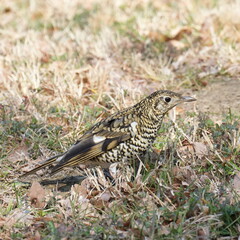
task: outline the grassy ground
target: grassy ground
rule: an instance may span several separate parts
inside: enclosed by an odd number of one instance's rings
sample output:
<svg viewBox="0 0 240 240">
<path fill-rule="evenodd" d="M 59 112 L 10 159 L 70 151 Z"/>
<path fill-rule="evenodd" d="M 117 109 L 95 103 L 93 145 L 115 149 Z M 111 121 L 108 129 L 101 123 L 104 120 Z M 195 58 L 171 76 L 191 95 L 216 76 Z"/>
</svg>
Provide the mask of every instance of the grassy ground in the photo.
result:
<svg viewBox="0 0 240 240">
<path fill-rule="evenodd" d="M 0 239 L 223 239 L 236 239 L 240 234 L 240 165 L 240 114 L 239 84 L 240 66 L 240 32 L 239 1 L 189 1 L 178 1 L 156 0 L 148 1 L 62 0 L 57 1 L 9 0 L 0 2 L 0 146 Z M 175 109 L 166 119 L 151 152 L 141 160 L 140 169 L 124 166 L 112 170 L 117 182 L 114 186 L 105 180 L 100 169 L 96 170 L 99 176 L 88 170 L 86 179 L 66 190 L 66 179 L 60 183 L 42 186 L 34 179 L 33 186 L 19 182 L 17 177 L 49 156 L 66 150 L 85 130 L 100 119 L 137 101 L 157 89 L 168 89 L 198 97 L 197 103 Z M 64 172 L 58 177 L 63 178 L 69 174 Z"/>
</svg>

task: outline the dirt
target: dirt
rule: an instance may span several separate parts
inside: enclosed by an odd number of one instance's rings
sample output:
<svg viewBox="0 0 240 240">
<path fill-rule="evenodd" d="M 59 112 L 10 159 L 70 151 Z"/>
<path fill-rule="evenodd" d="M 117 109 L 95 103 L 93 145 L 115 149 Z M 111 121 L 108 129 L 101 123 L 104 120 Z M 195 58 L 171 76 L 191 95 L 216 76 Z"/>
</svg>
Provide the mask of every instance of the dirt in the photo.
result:
<svg viewBox="0 0 240 240">
<path fill-rule="evenodd" d="M 240 115 L 240 79 L 226 79 L 228 80 L 223 80 L 209 84 L 208 86 L 195 93 L 193 91 L 192 96 L 197 97 L 196 107 L 196 111 L 206 113 L 214 119 L 212 120 L 221 120 L 225 114 L 226 115 L 230 110 L 233 114 Z M 186 109 L 189 110 L 189 104 L 186 104 Z"/>
</svg>

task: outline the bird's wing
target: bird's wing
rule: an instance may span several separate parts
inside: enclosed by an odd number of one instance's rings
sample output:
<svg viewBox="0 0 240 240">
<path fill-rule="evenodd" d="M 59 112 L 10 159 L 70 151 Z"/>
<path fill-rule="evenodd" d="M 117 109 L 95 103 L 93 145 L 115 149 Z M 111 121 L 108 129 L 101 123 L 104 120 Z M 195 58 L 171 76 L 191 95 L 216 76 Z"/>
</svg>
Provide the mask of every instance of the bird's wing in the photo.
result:
<svg viewBox="0 0 240 240">
<path fill-rule="evenodd" d="M 64 154 L 59 154 L 61 155 L 57 155 L 50 158 L 45 161 L 44 163 L 37 167 L 21 175 L 20 178 L 28 176 L 35 173 L 36 172 L 45 167 L 53 164 L 57 159 L 63 155 Z"/>
<path fill-rule="evenodd" d="M 43 164 L 24 174 L 20 177 L 24 177 L 34 173 L 43 168 L 47 166 L 51 166 L 55 164 L 52 168 L 52 173 L 55 173 L 59 171 L 64 167 L 87 163 L 92 159 L 109 150 L 117 146 L 122 142 L 128 140 L 131 136 L 131 131 L 129 127 L 130 119 L 125 120 L 127 119 L 119 117 L 117 118 L 109 118 L 102 121 L 96 124 L 79 139 L 69 150 L 62 154 L 53 157 L 46 160 Z"/>
<path fill-rule="evenodd" d="M 58 164 L 52 168 L 52 173 L 59 172 L 62 168 L 81 164 L 85 164 L 91 162 L 91 158 L 92 159 L 114 148 L 123 142 L 127 140 L 133 136 L 132 127 L 132 118 L 128 117 L 115 114 L 112 116 L 96 124 L 79 139 L 61 158 Z"/>
<path fill-rule="evenodd" d="M 52 168 L 52 173 L 58 172 L 65 167 L 74 166 L 80 164 L 85 164 L 91 162 L 91 158 L 92 159 L 109 150 L 115 147 L 121 143 L 127 140 L 131 137 L 131 134 L 126 132 L 114 132 L 106 130 L 102 130 L 96 133 L 90 134 L 81 139 L 66 152 L 60 159 L 59 163 Z"/>
</svg>

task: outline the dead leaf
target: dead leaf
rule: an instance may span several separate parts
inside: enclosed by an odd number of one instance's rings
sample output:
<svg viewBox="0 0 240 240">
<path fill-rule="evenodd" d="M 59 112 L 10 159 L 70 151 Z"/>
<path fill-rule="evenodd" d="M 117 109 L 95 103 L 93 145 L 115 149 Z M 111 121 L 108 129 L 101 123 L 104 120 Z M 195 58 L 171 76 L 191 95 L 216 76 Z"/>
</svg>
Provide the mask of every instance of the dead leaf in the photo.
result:
<svg viewBox="0 0 240 240">
<path fill-rule="evenodd" d="M 150 31 L 148 35 L 149 38 L 154 41 L 165 42 L 167 41 L 169 37 L 162 33 L 157 31 Z"/>
<path fill-rule="evenodd" d="M 111 197 L 111 193 L 108 191 L 106 191 L 102 193 L 99 198 L 100 199 L 104 201 L 109 201 Z"/>
<path fill-rule="evenodd" d="M 202 24 L 200 31 L 200 37 L 201 41 L 204 46 L 212 46 L 213 43 L 212 32 L 214 29 L 214 16 L 210 16 L 209 18 L 208 16 Z"/>
<path fill-rule="evenodd" d="M 210 212 L 210 210 L 208 206 L 207 205 L 203 205 L 205 206 L 202 206 L 202 211 L 204 215 L 208 215 Z"/>
<path fill-rule="evenodd" d="M 169 36 L 157 31 L 153 31 L 149 32 L 148 37 L 153 40 L 156 41 L 162 42 L 166 42 L 174 40 L 180 41 L 185 35 L 189 35 L 193 32 L 192 31 L 189 27 L 180 27 L 182 28 L 177 28 L 172 30 L 171 36 Z"/>
<path fill-rule="evenodd" d="M 82 202 L 87 200 L 88 192 L 88 191 L 84 186 L 77 184 L 75 184 L 75 185 L 71 187 L 71 198 L 73 201 Z"/>
<path fill-rule="evenodd" d="M 9 13 L 12 12 L 12 9 L 9 7 L 7 7 L 3 9 L 4 14 L 5 13 Z"/>
<path fill-rule="evenodd" d="M 190 167 L 182 167 L 175 166 L 172 170 L 174 177 L 175 183 L 181 183 L 182 186 L 189 186 L 193 181 L 197 179 L 197 177 L 192 168 Z"/>
<path fill-rule="evenodd" d="M 38 230 L 35 232 L 35 234 L 33 238 L 35 240 L 41 240 L 41 236 Z"/>
<path fill-rule="evenodd" d="M 35 181 L 32 184 L 31 188 L 29 189 L 28 194 L 27 194 L 30 199 L 31 205 L 36 208 L 44 208 L 46 204 L 45 200 L 46 194 L 46 193 L 45 189 L 41 186 L 39 182 Z"/>
<path fill-rule="evenodd" d="M 169 227 L 162 225 L 160 228 L 160 233 L 163 235 L 167 235 L 171 232 L 170 231 Z"/>
<path fill-rule="evenodd" d="M 169 42 L 174 49 L 179 50 L 180 50 L 186 47 L 186 43 L 183 42 L 178 40 L 170 40 Z"/>
<path fill-rule="evenodd" d="M 74 226 L 72 225 L 67 225 L 63 223 L 58 226 L 57 227 L 58 232 L 63 235 L 66 235 L 66 233 L 73 232 L 74 230 Z M 62 240 L 65 239 L 69 239 L 67 238 L 61 238 Z"/>
<path fill-rule="evenodd" d="M 40 59 L 41 63 L 49 63 L 51 59 L 52 56 L 48 53 L 43 51 L 41 51 L 42 53 L 42 57 Z"/>
<path fill-rule="evenodd" d="M 100 199 L 91 199 L 90 202 L 95 208 L 100 209 L 104 208 L 109 204 L 104 201 Z"/>
<path fill-rule="evenodd" d="M 85 198 L 88 194 L 88 190 L 82 185 L 76 184 L 73 186 L 72 185 L 71 194 L 78 194 L 76 195 L 81 196 Z"/>
<path fill-rule="evenodd" d="M 0 217 L 0 227 L 3 227 L 5 224 L 6 219 L 2 217 Z"/>
<path fill-rule="evenodd" d="M 49 217 L 43 216 L 45 217 L 36 217 L 32 220 L 35 222 L 47 222 L 54 221 L 54 218 L 53 217 Z M 59 220 L 61 217 L 60 213 L 57 217 Z"/>
<path fill-rule="evenodd" d="M 0 224 L 4 224 L 4 227 L 8 228 L 12 228 L 12 226 L 18 222 L 19 223 L 23 223 L 27 225 L 31 224 L 32 220 L 35 217 L 31 215 L 30 212 L 23 211 L 22 209 L 18 208 L 17 208 L 12 211 L 11 212 L 5 219 L 0 219 Z"/>
<path fill-rule="evenodd" d="M 67 118 L 63 116 L 61 117 L 57 116 L 59 117 L 52 116 L 48 116 L 47 119 L 48 123 L 50 124 L 54 124 L 58 126 L 67 127 L 69 123 Z"/>
<path fill-rule="evenodd" d="M 199 142 L 190 143 L 186 142 L 183 142 L 183 146 L 181 146 L 178 148 L 178 152 L 181 156 L 181 157 L 185 159 L 190 158 L 191 158 L 194 153 L 199 159 L 203 159 L 202 158 L 209 155 L 209 152 L 207 147 L 205 143 Z"/>
<path fill-rule="evenodd" d="M 195 152 L 196 156 L 201 159 L 202 158 L 205 156 L 207 156 L 209 153 L 207 146 L 203 143 L 201 142 L 194 142 L 193 145 Z"/>
<path fill-rule="evenodd" d="M 197 232 L 198 238 L 196 239 L 201 240 L 208 240 L 209 238 L 209 227 L 203 227 L 197 230 Z"/>
<path fill-rule="evenodd" d="M 188 27 L 178 27 L 180 28 L 173 29 L 172 33 L 172 37 L 168 39 L 171 40 L 180 40 L 186 35 L 191 35 L 192 31 L 193 30 Z"/>
<path fill-rule="evenodd" d="M 18 147 L 12 150 L 8 156 L 8 160 L 15 163 L 21 161 L 25 159 L 29 159 L 28 147 L 27 147 L 25 143 L 21 143 Z"/>
<path fill-rule="evenodd" d="M 186 145 L 181 146 L 178 148 L 178 152 L 180 156 L 184 159 L 188 159 L 191 158 L 194 153 L 193 145 L 192 144 L 188 144 Z"/>
</svg>

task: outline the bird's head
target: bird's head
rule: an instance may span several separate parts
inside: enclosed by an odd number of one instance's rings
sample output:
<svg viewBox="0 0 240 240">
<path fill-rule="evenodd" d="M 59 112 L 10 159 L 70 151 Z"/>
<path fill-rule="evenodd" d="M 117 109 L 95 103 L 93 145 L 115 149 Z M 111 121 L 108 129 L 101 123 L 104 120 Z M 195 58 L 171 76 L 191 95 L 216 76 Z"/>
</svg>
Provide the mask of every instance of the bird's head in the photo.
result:
<svg viewBox="0 0 240 240">
<path fill-rule="evenodd" d="M 196 101 L 196 99 L 192 97 L 188 96 L 182 96 L 181 94 L 166 90 L 160 90 L 151 94 L 148 98 L 148 99 L 153 107 L 154 114 L 159 116 L 162 115 L 166 114 L 168 111 L 177 105 L 182 104 L 180 103 Z"/>
</svg>

